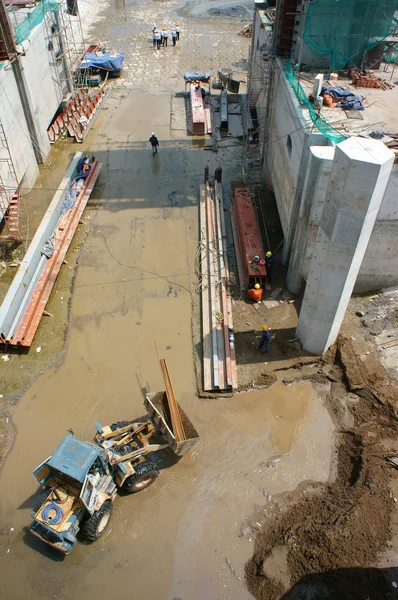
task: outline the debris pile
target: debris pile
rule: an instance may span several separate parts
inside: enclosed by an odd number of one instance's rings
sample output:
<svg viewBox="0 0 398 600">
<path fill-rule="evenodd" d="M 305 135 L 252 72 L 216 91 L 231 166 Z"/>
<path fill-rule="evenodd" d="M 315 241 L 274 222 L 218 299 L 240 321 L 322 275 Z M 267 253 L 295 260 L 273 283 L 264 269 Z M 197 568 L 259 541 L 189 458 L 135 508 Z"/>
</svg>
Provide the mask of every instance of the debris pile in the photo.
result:
<svg viewBox="0 0 398 600">
<path fill-rule="evenodd" d="M 376 570 L 372 566 L 386 546 L 390 535 L 390 518 L 396 499 L 390 490 L 390 485 L 396 476 L 395 464 L 390 463 L 398 455 L 396 438 L 398 430 L 398 391 L 390 386 L 388 376 L 382 367 L 361 360 L 351 340 L 340 338 L 335 356 L 325 357 L 319 361 L 319 372 L 331 382 L 331 391 L 328 399 L 329 409 L 333 412 L 337 427 L 336 477 L 325 484 L 309 484 L 302 487 L 300 493 L 291 494 L 270 518 L 264 518 L 262 527 L 258 533 L 253 555 L 246 565 L 246 583 L 251 594 L 258 600 L 276 600 L 280 598 L 311 598 L 310 591 L 316 589 L 322 598 L 375 598 L 389 597 L 391 590 L 383 577 L 374 577 Z M 287 591 L 283 580 L 275 579 L 267 570 L 267 565 L 275 548 L 285 548 L 287 553 L 287 566 L 291 589 Z"/>
<path fill-rule="evenodd" d="M 352 78 L 352 84 L 357 87 L 372 88 L 383 89 L 381 90 L 394 89 L 395 85 L 383 79 L 372 74 L 368 74 L 356 72 L 351 72 L 350 75 Z"/>
<path fill-rule="evenodd" d="M 252 36 L 252 23 L 250 23 L 244 27 L 238 34 L 239 36 L 247 38 L 251 38 Z"/>
</svg>

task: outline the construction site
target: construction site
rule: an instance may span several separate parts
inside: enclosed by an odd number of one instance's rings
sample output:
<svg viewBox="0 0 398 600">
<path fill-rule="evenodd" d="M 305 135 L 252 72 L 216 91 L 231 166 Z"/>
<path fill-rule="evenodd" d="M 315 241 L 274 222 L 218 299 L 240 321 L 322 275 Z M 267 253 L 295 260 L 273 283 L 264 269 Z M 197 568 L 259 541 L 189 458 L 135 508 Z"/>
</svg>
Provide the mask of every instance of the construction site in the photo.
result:
<svg viewBox="0 0 398 600">
<path fill-rule="evenodd" d="M 0 520 L 1 586 L 7 599 L 91 599 L 115 593 L 150 599 L 307 600 L 398 600 L 398 237 L 398 121 L 395 108 L 398 91 L 398 6 L 396 0 L 271 0 L 161 1 L 131 0 L 0 0 Z"/>
</svg>

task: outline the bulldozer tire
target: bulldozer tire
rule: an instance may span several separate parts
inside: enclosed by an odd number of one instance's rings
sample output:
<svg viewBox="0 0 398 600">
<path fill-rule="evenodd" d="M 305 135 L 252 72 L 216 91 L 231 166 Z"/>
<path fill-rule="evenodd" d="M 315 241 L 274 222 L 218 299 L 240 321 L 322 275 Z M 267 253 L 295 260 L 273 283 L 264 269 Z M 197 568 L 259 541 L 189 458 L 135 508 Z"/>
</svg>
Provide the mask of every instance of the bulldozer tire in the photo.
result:
<svg viewBox="0 0 398 600">
<path fill-rule="evenodd" d="M 128 493 L 135 493 L 143 490 L 150 486 L 156 479 L 159 475 L 159 471 L 153 469 L 153 465 L 149 463 L 144 463 L 138 465 L 134 467 L 135 473 L 127 478 L 123 486 L 123 490 Z"/>
<path fill-rule="evenodd" d="M 98 539 L 102 536 L 109 524 L 111 517 L 113 509 L 113 505 L 110 501 L 106 501 L 98 511 L 97 511 L 86 520 L 82 526 L 82 532 L 87 539 L 91 541 L 94 541 Z"/>
</svg>

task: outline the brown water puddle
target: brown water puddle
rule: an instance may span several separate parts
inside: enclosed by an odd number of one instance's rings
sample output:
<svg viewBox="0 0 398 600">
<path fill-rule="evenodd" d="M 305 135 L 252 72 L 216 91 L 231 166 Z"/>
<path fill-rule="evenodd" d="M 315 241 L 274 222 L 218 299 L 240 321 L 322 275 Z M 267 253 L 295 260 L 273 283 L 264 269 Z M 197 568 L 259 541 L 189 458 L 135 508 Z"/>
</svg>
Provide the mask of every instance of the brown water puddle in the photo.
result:
<svg viewBox="0 0 398 600">
<path fill-rule="evenodd" d="M 15 416 L 18 433 L 15 446 L 0 477 L 2 523 L 16 531 L 0 538 L 0 546 L 3 558 L 0 574 L 9 598 L 23 598 L 28 588 L 32 590 L 30 597 L 91 598 L 108 593 L 123 592 L 133 579 L 136 598 L 218 598 L 238 599 L 250 597 L 243 586 L 243 565 L 252 552 L 252 542 L 240 535 L 242 523 L 260 506 L 267 505 L 267 496 L 295 488 L 300 481 L 307 479 L 326 480 L 329 472 L 332 421 L 310 383 L 300 383 L 287 388 L 279 382 L 266 391 L 248 393 L 215 402 L 203 402 L 185 392 L 181 400 L 201 435 L 201 441 L 194 453 L 162 473 L 156 483 L 144 493 L 117 499 L 111 529 L 105 537 L 92 546 L 78 544 L 71 555 L 61 562 L 22 530 L 30 523 L 30 496 L 36 489 L 30 470 L 53 450 L 71 421 L 78 425 L 79 415 L 87 417 L 86 437 L 90 438 L 93 432 L 92 420 L 99 419 L 103 422 L 140 414 L 140 398 L 132 399 L 130 411 L 125 396 L 121 404 L 113 395 L 111 408 L 107 400 L 109 389 L 95 396 L 91 393 L 86 401 L 78 393 L 65 402 L 71 379 L 67 362 L 58 373 L 51 373 L 42 378 L 40 396 L 28 392 Z M 53 403 L 50 393 L 56 380 L 62 382 L 65 392 Z M 106 381 L 97 372 L 98 386 L 93 386 L 92 376 L 88 375 L 84 389 L 99 387 Z M 45 423 L 47 428 L 35 439 L 34 435 Z M 176 382 L 179 388 L 182 382 L 177 374 Z"/>
<path fill-rule="evenodd" d="M 326 480 L 329 470 L 332 421 L 310 383 L 295 384 L 288 388 L 279 382 L 265 391 L 242 394 L 230 399 L 207 401 L 196 399 L 192 353 L 190 288 L 195 278 L 194 262 L 197 244 L 197 185 L 191 173 L 213 160 L 183 139 L 178 147 L 168 137 L 169 107 L 162 96 L 147 99 L 159 135 L 168 140 L 157 159 L 152 158 L 147 142 L 148 119 L 133 121 L 144 99 L 138 94 L 122 104 L 113 124 L 111 113 L 103 125 L 108 141 L 97 135 L 90 151 L 103 152 L 104 170 L 101 176 L 101 206 L 81 254 L 72 306 L 70 338 L 65 359 L 59 368 L 46 371 L 31 387 L 14 410 L 13 418 L 17 432 L 15 444 L 0 474 L 1 497 L 0 576 L 5 597 L 14 600 L 52 598 L 66 600 L 124 595 L 131 589 L 135 598 L 155 599 L 248 598 L 243 581 L 243 568 L 252 551 L 252 542 L 239 536 L 241 525 L 266 498 L 264 494 L 275 494 L 294 487 L 304 479 Z M 66 559 L 45 548 L 26 531 L 37 488 L 31 470 L 51 454 L 71 426 L 79 438 L 92 440 L 95 420 L 105 425 L 121 419 L 137 418 L 143 414 L 142 391 L 162 388 L 153 340 L 167 359 L 178 398 L 200 433 L 201 441 L 194 453 L 163 472 L 153 486 L 138 495 L 117 498 L 111 528 L 95 545 L 78 544 Z M 184 206 L 170 206 L 169 198 L 178 190 L 186 201 Z M 269 467 L 266 462 L 277 455 L 281 458 Z M 126 131 L 133 131 L 130 139 L 122 130 L 123 124 Z"/>
</svg>

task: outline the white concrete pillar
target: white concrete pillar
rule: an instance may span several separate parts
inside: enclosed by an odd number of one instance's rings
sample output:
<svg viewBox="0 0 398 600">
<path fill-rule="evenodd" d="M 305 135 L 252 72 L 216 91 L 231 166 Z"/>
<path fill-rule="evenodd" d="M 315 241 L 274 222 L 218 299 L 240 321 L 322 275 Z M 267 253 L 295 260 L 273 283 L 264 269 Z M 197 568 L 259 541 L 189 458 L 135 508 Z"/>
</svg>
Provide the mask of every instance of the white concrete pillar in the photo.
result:
<svg viewBox="0 0 398 600">
<path fill-rule="evenodd" d="M 313 98 L 315 99 L 319 96 L 320 96 L 323 84 L 323 74 L 319 74 L 314 78 L 313 87 Z"/>
<path fill-rule="evenodd" d="M 333 159 L 335 152 L 335 147 L 331 146 L 315 146 L 310 148 L 310 156 L 302 195 L 301 199 L 300 210 L 291 252 L 286 282 L 289 291 L 295 294 L 299 293 L 301 286 L 303 273 L 302 272 L 303 265 L 307 252 L 307 242 L 310 231 L 319 225 L 324 203 Z"/>
<path fill-rule="evenodd" d="M 362 138 L 350 138 L 339 144 L 336 150 L 320 224 L 312 258 L 296 334 L 306 351 L 319 355 L 324 353 L 336 340 L 373 228 L 388 181 L 394 160 L 394 154 L 380 141 Z"/>
</svg>

